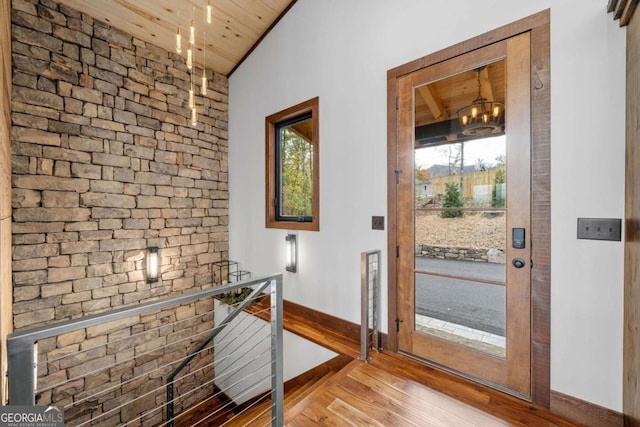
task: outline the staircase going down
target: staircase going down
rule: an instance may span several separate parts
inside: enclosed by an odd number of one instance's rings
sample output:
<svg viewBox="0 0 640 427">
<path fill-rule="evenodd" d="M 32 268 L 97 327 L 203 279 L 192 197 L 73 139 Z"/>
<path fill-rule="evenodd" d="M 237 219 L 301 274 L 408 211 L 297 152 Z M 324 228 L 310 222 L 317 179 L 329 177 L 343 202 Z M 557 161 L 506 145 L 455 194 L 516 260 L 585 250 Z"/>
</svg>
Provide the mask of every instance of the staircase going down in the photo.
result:
<svg viewBox="0 0 640 427">
<path fill-rule="evenodd" d="M 268 395 L 263 395 L 241 405 L 237 405 L 231 409 L 223 407 L 227 404 L 227 399 L 216 398 L 206 401 L 182 414 L 176 416 L 175 423 L 176 427 L 201 426 L 266 426 L 271 425 L 271 402 Z M 290 380 L 285 383 L 284 411 L 286 412 L 321 386 L 353 360 L 349 356 L 340 355 Z"/>
</svg>

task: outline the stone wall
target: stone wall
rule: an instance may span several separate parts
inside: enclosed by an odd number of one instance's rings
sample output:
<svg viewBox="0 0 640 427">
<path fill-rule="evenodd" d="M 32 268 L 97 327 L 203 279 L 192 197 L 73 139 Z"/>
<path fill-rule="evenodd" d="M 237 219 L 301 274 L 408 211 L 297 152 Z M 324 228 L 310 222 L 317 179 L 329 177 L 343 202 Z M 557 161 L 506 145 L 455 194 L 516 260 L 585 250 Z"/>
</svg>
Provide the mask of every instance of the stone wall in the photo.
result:
<svg viewBox="0 0 640 427">
<path fill-rule="evenodd" d="M 196 127 L 189 124 L 188 93 L 189 78 L 184 59 L 48 0 L 14 0 L 12 19 L 13 53 L 13 108 L 12 117 L 14 326 L 18 329 L 107 310 L 210 284 L 211 263 L 226 258 L 228 242 L 227 139 L 227 81 L 224 76 L 211 74 L 207 97 L 196 96 L 200 120 Z M 149 246 L 161 247 L 162 275 L 158 283 L 147 285 L 143 272 L 144 250 Z"/>
<path fill-rule="evenodd" d="M 416 245 L 416 255 L 425 257 L 438 259 L 459 260 L 496 263 L 505 264 L 505 258 L 504 251 L 497 249 L 477 249 L 458 247 L 444 247 L 428 245 Z"/>
<path fill-rule="evenodd" d="M 0 372 L 6 372 L 6 338 L 12 327 L 12 314 L 11 306 L 12 300 L 11 277 L 11 163 L 10 154 L 11 150 L 10 133 L 11 67 L 10 0 L 0 0 Z M 6 380 L 5 375 L 0 375 L 0 405 L 6 405 Z"/>
<path fill-rule="evenodd" d="M 48 324 L 211 286 L 212 262 L 227 258 L 228 245 L 227 134 L 228 108 L 227 77 L 209 72 L 208 95 L 196 97 L 199 124 L 192 126 L 189 121 L 188 88 L 190 79 L 184 59 L 50 0 L 13 0 L 11 21 L 13 74 L 12 111 L 12 236 L 13 322 L 16 330 Z M 211 326 L 212 314 L 203 314 L 186 328 L 173 323 L 177 318 L 189 323 L 182 313 L 198 312 L 194 306 L 143 317 L 114 331 L 83 331 L 39 343 L 39 385 L 55 384 L 39 395 L 39 403 L 75 401 L 95 389 L 115 386 L 134 373 L 143 375 L 132 383 L 74 410 L 78 420 L 111 410 L 143 393 L 145 397 L 113 416 L 103 425 L 137 418 L 151 407 L 160 408 L 164 398 L 163 390 L 149 394 L 149 387 L 161 385 L 169 365 L 192 344 L 184 334 Z M 143 272 L 145 248 L 158 245 L 162 261 L 160 281 L 148 285 Z M 77 375 L 122 359 L 124 365 L 115 366 L 96 376 Z M 131 336 L 141 337 L 142 342 L 131 343 L 129 348 L 113 343 Z M 58 357 L 80 351 L 62 366 Z M 207 358 L 205 354 L 195 365 L 203 366 Z M 161 411 L 153 414 L 154 421 L 162 417 Z M 179 337 L 181 353 L 174 352 Z M 151 366 L 165 366 L 156 372 Z"/>
</svg>

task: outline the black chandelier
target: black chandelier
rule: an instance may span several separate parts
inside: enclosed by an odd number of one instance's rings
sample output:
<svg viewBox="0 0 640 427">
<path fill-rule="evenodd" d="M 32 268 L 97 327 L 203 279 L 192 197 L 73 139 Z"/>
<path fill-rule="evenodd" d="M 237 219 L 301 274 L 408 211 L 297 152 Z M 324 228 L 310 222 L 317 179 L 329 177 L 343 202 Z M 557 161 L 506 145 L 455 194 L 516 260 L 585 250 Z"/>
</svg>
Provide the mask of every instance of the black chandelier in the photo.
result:
<svg viewBox="0 0 640 427">
<path fill-rule="evenodd" d="M 500 123 L 504 110 L 504 104 L 499 102 L 490 101 L 482 97 L 481 86 L 481 73 L 484 67 L 475 70 L 477 74 L 478 90 L 478 95 L 471 104 L 460 109 L 457 113 L 463 135 L 479 135 L 491 133 L 500 128 Z"/>
</svg>

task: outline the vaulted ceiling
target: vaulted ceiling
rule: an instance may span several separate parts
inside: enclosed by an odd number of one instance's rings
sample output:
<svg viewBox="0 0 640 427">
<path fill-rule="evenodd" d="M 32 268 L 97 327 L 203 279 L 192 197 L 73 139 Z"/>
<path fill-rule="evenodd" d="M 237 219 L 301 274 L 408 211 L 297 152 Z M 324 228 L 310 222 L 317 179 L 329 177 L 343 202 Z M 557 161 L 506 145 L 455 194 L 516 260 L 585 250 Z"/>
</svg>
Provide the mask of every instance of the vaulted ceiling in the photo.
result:
<svg viewBox="0 0 640 427">
<path fill-rule="evenodd" d="M 176 46 L 176 34 L 179 27 L 182 37 L 182 56 L 186 56 L 190 25 L 192 18 L 195 25 L 195 63 L 199 66 L 205 62 L 207 69 L 229 76 L 278 21 L 294 4 L 296 0 L 56 0 L 62 4 L 69 6 L 94 18 L 105 22 L 142 40 L 175 52 Z M 476 72 L 470 71 L 417 89 L 416 104 L 416 126 L 422 126 L 455 119 L 457 110 L 472 101 L 477 95 Z M 504 67 L 490 65 L 482 72 L 483 96 L 504 103 Z M 212 24 L 206 24 L 206 8 L 209 1 L 212 6 Z"/>
<path fill-rule="evenodd" d="M 195 54 L 195 62 L 199 64 L 206 63 L 206 67 L 224 75 L 229 75 L 289 8 L 294 4 L 296 0 L 211 0 L 213 11 L 211 25 L 205 22 L 207 0 L 57 0 L 62 4 L 66 5 L 97 19 L 103 21 L 144 41 L 152 43 L 169 51 L 175 51 L 177 29 L 180 28 L 182 36 L 182 55 L 186 55 L 190 23 L 192 18 L 196 27 Z"/>
</svg>

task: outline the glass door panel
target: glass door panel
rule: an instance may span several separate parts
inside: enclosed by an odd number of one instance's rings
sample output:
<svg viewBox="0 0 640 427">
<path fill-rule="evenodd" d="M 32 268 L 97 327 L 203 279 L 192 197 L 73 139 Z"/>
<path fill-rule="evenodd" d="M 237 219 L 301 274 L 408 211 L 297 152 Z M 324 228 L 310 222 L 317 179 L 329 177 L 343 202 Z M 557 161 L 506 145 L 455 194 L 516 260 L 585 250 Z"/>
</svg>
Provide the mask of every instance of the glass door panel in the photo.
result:
<svg viewBox="0 0 640 427">
<path fill-rule="evenodd" d="M 530 394 L 530 201 L 530 113 L 529 34 L 524 34 L 421 69 L 398 79 L 398 145 L 397 259 L 398 349 L 463 375 L 523 396 Z"/>
<path fill-rule="evenodd" d="M 506 168 L 505 135 L 429 146 L 417 146 L 414 153 L 415 175 L 415 198 L 414 239 L 415 249 L 415 330 L 501 357 L 506 356 L 506 286 L 505 252 L 506 230 Z"/>
</svg>

